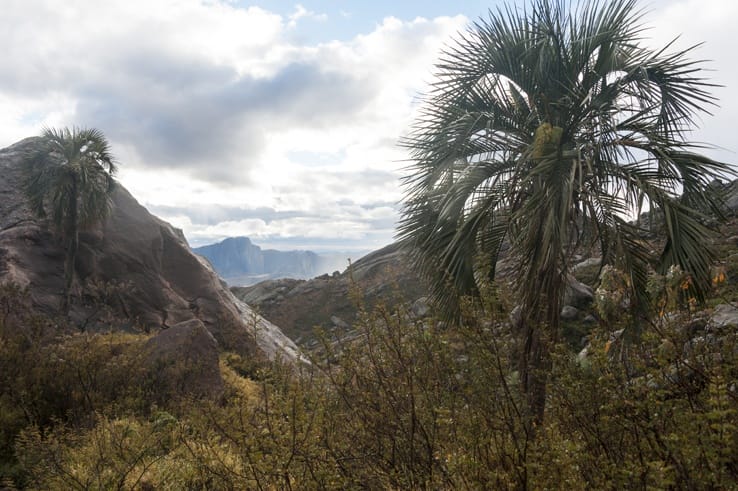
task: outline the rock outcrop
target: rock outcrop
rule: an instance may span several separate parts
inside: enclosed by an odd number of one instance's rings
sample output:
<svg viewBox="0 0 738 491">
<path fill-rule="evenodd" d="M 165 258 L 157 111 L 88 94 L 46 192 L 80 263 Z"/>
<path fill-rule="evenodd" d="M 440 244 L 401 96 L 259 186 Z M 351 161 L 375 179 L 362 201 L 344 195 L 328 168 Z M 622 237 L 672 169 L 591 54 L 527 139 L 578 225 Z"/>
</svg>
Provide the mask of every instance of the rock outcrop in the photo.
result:
<svg viewBox="0 0 738 491">
<path fill-rule="evenodd" d="M 186 387 L 188 393 L 202 397 L 216 397 L 222 393 L 224 385 L 220 375 L 218 349 L 218 343 L 199 319 L 192 319 L 172 326 L 147 341 L 145 349 L 146 358 L 145 362 L 149 378 L 157 381 L 157 390 L 165 394 L 175 393 L 182 387 Z"/>
<path fill-rule="evenodd" d="M 114 325 L 123 329 L 141 329 L 154 333 L 197 322 L 218 344 L 218 349 L 234 351 L 246 356 L 264 356 L 297 359 L 297 347 L 276 327 L 252 311 L 250 307 L 235 298 L 206 261 L 191 251 L 181 231 L 152 215 L 119 184 L 112 194 L 113 212 L 104 224 L 80 234 L 80 244 L 76 262 L 77 282 L 74 289 L 70 317 L 78 326 L 93 329 Z M 58 239 L 51 233 L 45 220 L 37 219 L 31 212 L 22 191 L 22 159 L 39 141 L 29 138 L 0 151 L 0 261 L 0 282 L 12 282 L 29 289 L 34 308 L 50 315 L 56 315 L 62 300 L 64 252 Z M 104 320 L 99 314 L 102 310 L 109 313 Z"/>
</svg>

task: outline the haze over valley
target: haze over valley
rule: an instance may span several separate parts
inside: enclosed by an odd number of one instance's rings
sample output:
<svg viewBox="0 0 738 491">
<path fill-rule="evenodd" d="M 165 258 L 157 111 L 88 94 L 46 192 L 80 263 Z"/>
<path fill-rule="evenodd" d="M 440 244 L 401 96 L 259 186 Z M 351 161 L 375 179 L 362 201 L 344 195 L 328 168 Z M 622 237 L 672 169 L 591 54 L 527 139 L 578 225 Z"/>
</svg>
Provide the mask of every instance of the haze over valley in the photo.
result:
<svg viewBox="0 0 738 491">
<path fill-rule="evenodd" d="M 246 237 L 226 238 L 215 244 L 193 248 L 194 252 L 207 258 L 222 278 L 231 286 L 248 286 L 265 280 L 285 278 L 306 279 L 325 274 L 344 271 L 349 264 L 349 260 L 354 261 L 362 256 L 362 252 L 337 252 L 320 254 L 310 251 L 281 251 L 268 249 L 264 250 Z"/>
</svg>

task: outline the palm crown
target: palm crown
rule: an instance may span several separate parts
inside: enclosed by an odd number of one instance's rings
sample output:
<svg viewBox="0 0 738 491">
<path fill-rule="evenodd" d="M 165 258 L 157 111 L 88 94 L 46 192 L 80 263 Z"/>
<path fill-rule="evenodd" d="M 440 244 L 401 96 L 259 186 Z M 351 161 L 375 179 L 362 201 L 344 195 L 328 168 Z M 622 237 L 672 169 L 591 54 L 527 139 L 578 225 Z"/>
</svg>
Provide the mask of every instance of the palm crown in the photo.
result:
<svg viewBox="0 0 738 491">
<path fill-rule="evenodd" d="M 500 248 L 509 242 L 511 256 L 519 272 L 514 279 L 526 316 L 558 326 L 558 313 L 573 254 L 579 247 L 599 249 L 604 261 L 631 273 L 633 291 L 642 294 L 648 268 L 665 269 L 675 263 L 692 274 L 694 293 L 699 296 L 709 283 L 710 252 L 705 246 L 704 212 L 717 212 L 719 204 L 708 184 L 729 172 L 728 166 L 698 154 L 699 145 L 684 141 L 696 115 L 715 102 L 708 90 L 712 85 L 698 75 L 698 62 L 687 60 L 689 49 L 669 54 L 640 46 L 642 32 L 635 0 L 579 3 L 571 9 L 566 1 L 537 0 L 527 12 L 507 8 L 477 23 L 442 55 L 435 81 L 410 135 L 403 141 L 411 156 L 410 175 L 404 180 L 407 196 L 398 232 L 420 272 L 431 281 L 434 297 L 448 314 L 458 314 L 458 296 L 476 292 L 483 263 L 492 277 Z M 665 245 L 655 257 L 642 239 L 638 225 L 630 221 L 646 208 L 664 218 Z"/>
<path fill-rule="evenodd" d="M 59 130 L 47 128 L 43 130 L 40 147 L 27 157 L 25 191 L 33 211 L 40 217 L 50 216 L 51 225 L 63 240 L 66 252 L 65 265 L 65 297 L 63 308 L 68 309 L 70 290 L 74 275 L 79 230 L 93 225 L 105 219 L 110 213 L 112 204 L 110 194 L 114 186 L 113 176 L 116 168 L 107 140 L 101 131 L 94 129 L 63 128 Z"/>
<path fill-rule="evenodd" d="M 45 216 L 50 213 L 51 223 L 63 234 L 69 233 L 69 221 L 73 215 L 77 217 L 77 225 L 84 227 L 92 224 L 106 217 L 110 210 L 110 192 L 114 184 L 112 177 L 116 170 L 116 166 L 111 155 L 108 142 L 102 133 L 96 129 L 54 129 L 48 128 L 43 130 L 41 147 L 27 161 L 28 166 L 26 191 L 33 209 L 39 216 Z"/>
</svg>

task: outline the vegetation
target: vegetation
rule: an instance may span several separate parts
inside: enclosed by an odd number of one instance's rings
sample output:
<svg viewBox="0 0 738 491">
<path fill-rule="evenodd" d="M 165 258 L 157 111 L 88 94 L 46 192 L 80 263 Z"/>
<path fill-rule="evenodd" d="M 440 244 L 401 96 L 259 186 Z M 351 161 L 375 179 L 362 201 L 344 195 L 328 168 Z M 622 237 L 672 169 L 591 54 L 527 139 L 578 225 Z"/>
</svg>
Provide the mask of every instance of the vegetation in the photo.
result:
<svg viewBox="0 0 738 491">
<path fill-rule="evenodd" d="M 440 327 L 434 319 L 412 320 L 404 310 L 363 312 L 355 327 L 361 336 L 350 343 L 325 339 L 327 356 L 299 369 L 277 363 L 255 366 L 235 354 L 223 354 L 220 370 L 226 387 L 220 400 L 194 400 L 175 390 L 160 395 L 157 375 L 140 370 L 141 347 L 147 336 L 79 333 L 60 335 L 47 320 L 30 312 L 24 291 L 4 287 L 0 331 L 0 482 L 29 489 L 671 489 L 738 489 L 738 365 L 736 328 L 710 328 L 705 312 L 694 310 L 682 287 L 685 274 L 674 270 L 671 275 L 650 277 L 654 311 L 664 311 L 637 342 L 624 343 L 614 333 L 632 320 L 621 317 L 591 329 L 586 356 L 561 343 L 552 348 L 554 363 L 547 399 L 547 416 L 532 436 L 524 413 L 525 395 L 517 382 L 515 328 L 507 321 L 511 299 L 486 291 L 487 315 L 464 306 L 466 323 L 458 328 Z M 612 278 L 601 286 L 596 307 L 603 312 L 626 299 L 630 291 L 618 280 L 623 274 L 612 269 Z M 717 277 L 714 294 L 731 294 L 735 287 Z"/>
<path fill-rule="evenodd" d="M 704 244 L 711 231 L 704 225 L 705 217 L 718 214 L 719 198 L 708 188 L 712 181 L 729 172 L 728 166 L 696 153 L 699 146 L 684 139 L 695 117 L 715 101 L 708 91 L 711 84 L 699 75 L 700 64 L 688 58 L 690 49 L 671 53 L 644 48 L 640 43 L 643 32 L 635 0 L 572 3 L 564 0 L 534 0 L 529 10 L 506 7 L 480 21 L 445 52 L 423 110 L 405 144 L 411 152 L 410 174 L 406 179 L 407 200 L 398 232 L 421 274 L 429 280 L 437 305 L 450 317 L 459 317 L 461 297 L 479 294 L 480 283 L 493 279 L 500 252 L 504 248 L 516 278 L 514 286 L 522 315 L 521 379 L 533 421 L 540 423 L 544 410 L 546 374 L 551 368 L 549 354 L 559 338 L 562 301 L 576 254 L 601 256 L 604 263 L 627 273 L 633 307 L 644 312 L 647 275 L 651 269 L 663 274 L 674 264 L 689 272 L 691 293 L 700 301 L 709 287 L 713 252 Z M 645 244 L 640 224 L 629 221 L 646 209 L 661 219 L 664 242 L 652 252 L 653 244 Z"/>
<path fill-rule="evenodd" d="M 68 311 L 73 282 L 75 277 L 75 264 L 78 247 L 78 236 L 80 229 L 98 224 L 108 216 L 112 205 L 110 194 L 114 186 L 113 174 L 117 170 L 106 139 L 100 130 L 72 128 L 55 129 L 47 128 L 42 133 L 40 147 L 26 159 L 26 177 L 25 190 L 33 210 L 40 218 L 50 215 L 51 224 L 63 241 L 65 250 L 65 289 L 62 309 Z"/>
<path fill-rule="evenodd" d="M 640 49 L 633 1 L 581 4 L 571 16 L 563 2 L 538 0 L 528 16 L 509 9 L 477 25 L 442 61 L 440 78 L 409 144 L 415 151 L 415 169 L 401 232 L 421 270 L 434 280 L 440 315 L 419 318 L 402 301 L 368 310 L 354 291 L 358 313 L 350 340 L 325 338 L 310 364 L 288 365 L 222 353 L 218 370 L 224 389 L 210 400 L 194 396 L 185 383 L 206 368 L 195 362 L 149 363 L 148 334 L 77 331 L 66 320 L 36 313 L 28 290 L 0 283 L 0 488 L 41 489 L 738 489 L 738 316 L 716 323 L 713 307 L 738 299 L 736 246 L 713 243 L 702 220 L 720 204 L 708 182 L 726 167 L 696 154 L 682 136 L 699 105 L 712 102 L 685 51 L 670 56 Z M 49 213 L 66 246 L 67 309 L 79 228 L 98 221 L 107 214 L 114 166 L 102 134 L 94 130 L 46 130 L 41 151 L 28 159 L 28 195 L 37 214 Z M 589 326 L 559 319 L 563 289 L 569 280 L 574 253 L 594 251 L 602 255 L 604 268 L 579 272 L 597 288 Z M 662 240 L 646 240 L 643 227 L 624 218 L 646 206 L 663 221 L 648 220 Z M 495 276 L 495 263 L 501 248 L 521 275 Z M 108 287 L 100 284 L 94 299 L 104 303 Z M 430 274 L 439 263 L 445 267 L 438 277 Z M 624 336 L 635 327 L 640 336 Z M 714 258 L 706 245 L 722 254 Z"/>
</svg>

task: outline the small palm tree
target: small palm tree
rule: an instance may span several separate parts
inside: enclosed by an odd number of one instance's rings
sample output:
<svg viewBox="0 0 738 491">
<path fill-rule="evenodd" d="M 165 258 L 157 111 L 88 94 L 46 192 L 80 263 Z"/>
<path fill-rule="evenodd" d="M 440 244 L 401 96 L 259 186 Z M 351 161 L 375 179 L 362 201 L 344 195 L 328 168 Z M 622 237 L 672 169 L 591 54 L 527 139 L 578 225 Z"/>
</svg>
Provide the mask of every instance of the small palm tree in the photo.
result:
<svg viewBox="0 0 738 491">
<path fill-rule="evenodd" d="M 62 308 L 64 312 L 68 312 L 73 281 L 75 277 L 75 264 L 78 247 L 78 234 L 81 229 L 100 223 L 110 214 L 112 204 L 110 195 L 115 183 L 113 177 L 116 167 L 106 139 L 102 132 L 96 129 L 63 128 L 58 130 L 47 128 L 42 131 L 40 146 L 26 158 L 25 191 L 33 210 L 41 219 L 50 216 L 50 223 L 63 242 L 65 250 L 65 287 Z"/>
<path fill-rule="evenodd" d="M 717 211 L 720 203 L 708 184 L 730 172 L 728 166 L 698 154 L 700 146 L 684 140 L 696 115 L 715 103 L 708 91 L 711 85 L 700 76 L 698 63 L 688 60 L 689 49 L 672 53 L 647 49 L 639 44 L 643 30 L 635 0 L 570 3 L 564 0 L 534 0 L 530 9 L 504 8 L 477 23 L 442 55 L 435 81 L 409 136 L 403 141 L 411 155 L 410 173 L 404 182 L 407 194 L 398 233 L 419 272 L 430 281 L 434 300 L 451 317 L 458 316 L 460 296 L 478 294 L 479 281 L 493 279 L 500 249 L 509 245 L 509 257 L 517 270 L 513 280 L 522 307 L 524 340 L 520 376 L 534 420 L 543 418 L 549 346 L 557 340 L 563 295 L 568 284 L 574 254 L 587 249 L 630 275 L 633 292 L 644 302 L 646 275 L 651 267 L 663 272 L 674 263 L 691 274 L 693 292 L 699 299 L 710 283 L 711 252 L 706 245 L 711 232 L 703 225 L 705 216 Z M 664 246 L 655 255 L 643 240 L 639 225 L 630 221 L 646 209 L 663 219 Z"/>
</svg>

